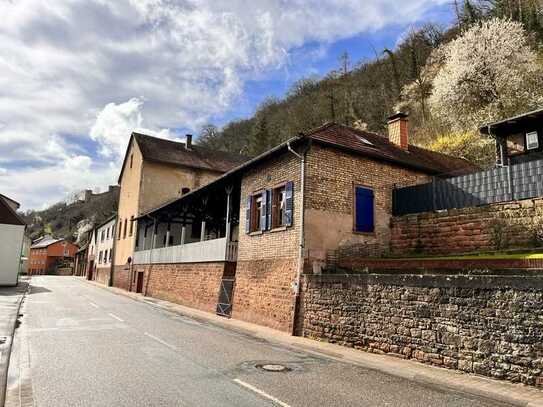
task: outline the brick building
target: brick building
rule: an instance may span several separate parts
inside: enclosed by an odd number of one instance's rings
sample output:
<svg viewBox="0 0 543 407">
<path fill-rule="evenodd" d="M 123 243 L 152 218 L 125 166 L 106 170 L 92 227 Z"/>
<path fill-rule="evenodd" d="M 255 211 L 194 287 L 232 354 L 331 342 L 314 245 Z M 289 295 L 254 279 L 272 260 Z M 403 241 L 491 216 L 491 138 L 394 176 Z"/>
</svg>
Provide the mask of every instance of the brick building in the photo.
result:
<svg viewBox="0 0 543 407">
<path fill-rule="evenodd" d="M 207 184 L 247 159 L 241 156 L 212 150 L 192 144 L 192 135 L 187 135 L 185 143 L 161 139 L 133 132 L 128 145 L 118 182 L 120 186 L 117 226 L 116 230 L 117 238 L 113 260 L 114 270 L 113 285 L 125 289 L 129 287 L 129 266 L 134 251 L 137 225 L 134 220 L 141 214 L 165 202 L 179 197 L 183 194 Z"/>
<path fill-rule="evenodd" d="M 131 268 L 129 288 L 148 295 L 211 311 L 290 332 L 295 331 L 298 312 L 298 293 L 301 273 L 320 272 L 330 253 L 340 247 L 361 246 L 371 253 L 381 253 L 388 250 L 390 243 L 390 226 L 393 186 L 422 183 L 433 177 L 472 171 L 474 167 L 465 161 L 408 145 L 407 115 L 397 114 L 389 120 L 389 138 L 333 123 L 327 124 L 307 134 L 296 137 L 241 165 L 208 184 L 157 208 L 142 213 L 139 217 L 134 263 Z"/>
<path fill-rule="evenodd" d="M 61 266 L 64 266 L 64 263 L 72 261 L 78 249 L 78 246 L 63 239 L 56 239 L 48 235 L 47 235 L 35 241 L 30 248 L 29 263 L 29 275 L 55 274 Z"/>
</svg>

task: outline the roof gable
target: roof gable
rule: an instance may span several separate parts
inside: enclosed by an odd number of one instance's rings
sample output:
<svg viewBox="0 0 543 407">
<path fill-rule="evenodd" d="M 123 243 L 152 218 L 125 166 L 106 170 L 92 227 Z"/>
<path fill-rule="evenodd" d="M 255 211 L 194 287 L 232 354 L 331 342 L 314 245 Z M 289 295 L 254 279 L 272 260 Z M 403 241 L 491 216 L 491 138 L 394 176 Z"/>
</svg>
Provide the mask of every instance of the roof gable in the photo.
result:
<svg viewBox="0 0 543 407">
<path fill-rule="evenodd" d="M 168 165 L 188 167 L 222 173 L 226 172 L 234 168 L 248 160 L 245 156 L 206 148 L 198 145 L 193 145 L 188 150 L 185 143 L 155 137 L 135 132 L 133 132 L 129 142 L 118 181 L 120 183 L 130 149 L 131 144 L 135 141 L 141 152 L 144 161 L 149 161 Z"/>
<path fill-rule="evenodd" d="M 3 195 L 0 195 L 0 224 L 19 225 L 25 225 L 24 221 L 16 212 L 11 205 L 6 199 Z"/>
</svg>

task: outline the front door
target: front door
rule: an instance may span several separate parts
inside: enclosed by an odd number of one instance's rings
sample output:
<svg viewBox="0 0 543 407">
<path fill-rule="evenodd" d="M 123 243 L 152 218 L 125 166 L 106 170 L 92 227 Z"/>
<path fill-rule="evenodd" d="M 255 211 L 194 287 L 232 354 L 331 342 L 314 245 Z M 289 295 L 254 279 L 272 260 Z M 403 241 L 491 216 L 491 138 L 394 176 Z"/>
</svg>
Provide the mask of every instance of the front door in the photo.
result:
<svg viewBox="0 0 543 407">
<path fill-rule="evenodd" d="M 138 272 L 137 274 L 136 289 L 136 293 L 142 293 L 143 291 L 143 285 L 144 273 L 142 272 Z"/>
<path fill-rule="evenodd" d="M 92 280 L 93 279 L 94 261 L 92 260 L 90 260 L 88 266 L 88 273 L 87 278 L 88 280 Z"/>
</svg>

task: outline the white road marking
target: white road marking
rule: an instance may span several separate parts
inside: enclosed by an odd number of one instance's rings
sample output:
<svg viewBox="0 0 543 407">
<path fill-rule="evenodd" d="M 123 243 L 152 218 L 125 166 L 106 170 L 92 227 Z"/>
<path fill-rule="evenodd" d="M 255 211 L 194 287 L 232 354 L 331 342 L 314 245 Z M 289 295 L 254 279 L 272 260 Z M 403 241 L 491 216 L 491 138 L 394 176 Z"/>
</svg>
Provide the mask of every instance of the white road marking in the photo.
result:
<svg viewBox="0 0 543 407">
<path fill-rule="evenodd" d="M 117 316 L 111 313 L 108 314 L 108 315 L 117 320 L 121 322 L 124 322 L 124 320 Z"/>
<path fill-rule="evenodd" d="M 145 331 L 144 335 L 154 340 L 171 349 L 175 351 L 177 351 L 177 348 L 174 346 L 155 336 L 146 332 Z"/>
<path fill-rule="evenodd" d="M 246 388 L 258 394 L 263 397 L 268 399 L 272 401 L 276 404 L 282 407 L 289 407 L 291 406 L 287 404 L 276 398 L 257 388 L 248 383 L 245 382 L 239 379 L 234 379 L 233 381 Z"/>
<path fill-rule="evenodd" d="M 96 308 L 98 308 L 100 307 L 96 304 L 92 302 L 89 302 L 90 305 Z"/>
</svg>

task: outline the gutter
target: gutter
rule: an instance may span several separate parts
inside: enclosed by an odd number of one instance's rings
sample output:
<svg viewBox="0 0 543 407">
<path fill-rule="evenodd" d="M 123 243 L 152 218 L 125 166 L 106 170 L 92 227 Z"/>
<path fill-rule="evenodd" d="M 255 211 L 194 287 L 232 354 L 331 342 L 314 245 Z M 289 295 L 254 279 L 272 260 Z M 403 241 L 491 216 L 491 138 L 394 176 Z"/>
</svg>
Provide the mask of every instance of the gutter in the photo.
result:
<svg viewBox="0 0 543 407">
<path fill-rule="evenodd" d="M 305 233 L 305 167 L 307 148 L 300 154 L 293 150 L 289 140 L 286 144 L 288 151 L 294 155 L 300 160 L 301 168 L 301 188 L 300 205 L 301 209 L 300 222 L 299 249 L 296 279 L 294 283 L 294 290 L 295 298 L 292 331 L 292 336 L 296 335 L 296 324 L 300 307 L 300 287 L 301 275 L 303 271 L 304 261 Z"/>
</svg>

